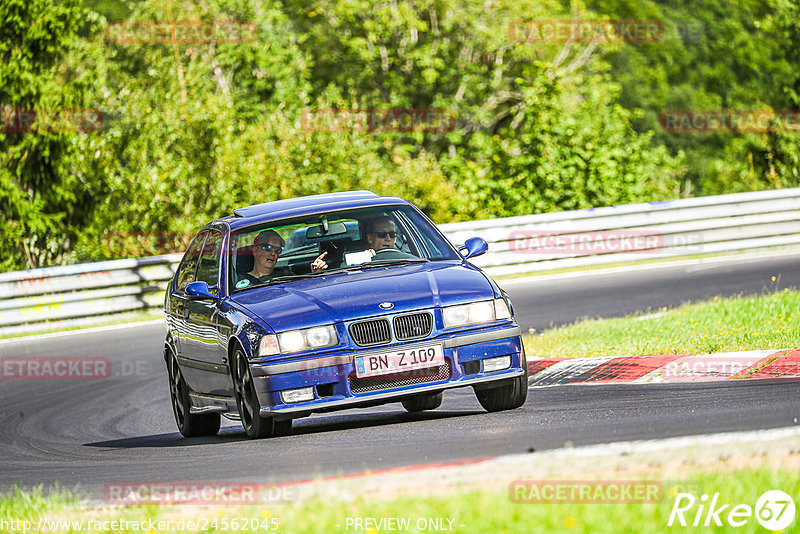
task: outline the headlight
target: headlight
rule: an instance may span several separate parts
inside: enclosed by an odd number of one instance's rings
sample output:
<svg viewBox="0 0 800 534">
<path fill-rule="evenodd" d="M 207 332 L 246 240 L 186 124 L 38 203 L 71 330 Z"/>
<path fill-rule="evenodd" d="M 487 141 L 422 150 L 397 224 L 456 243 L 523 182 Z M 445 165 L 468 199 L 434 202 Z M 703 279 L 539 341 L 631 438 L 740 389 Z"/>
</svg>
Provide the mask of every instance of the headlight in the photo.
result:
<svg viewBox="0 0 800 534">
<path fill-rule="evenodd" d="M 297 330 L 293 331 L 289 331 L 278 335 L 279 345 L 283 352 L 296 352 L 302 350 L 306 343 L 306 341 L 301 331 Z"/>
<path fill-rule="evenodd" d="M 299 330 L 294 330 L 281 333 L 277 335 L 280 352 L 285 353 L 302 351 L 303 350 L 321 348 L 331 346 L 338 344 L 338 339 L 335 329 L 332 325 L 322 326 Z"/>
<path fill-rule="evenodd" d="M 338 338 L 333 324 L 305 329 L 288 331 L 278 334 L 273 334 L 265 335 L 260 339 L 258 356 L 266 356 L 287 353 L 297 352 L 308 349 L 322 348 L 338 344 Z"/>
<path fill-rule="evenodd" d="M 309 346 L 313 348 L 325 347 L 331 345 L 333 340 L 336 339 L 336 334 L 334 328 L 331 326 L 319 327 L 311 328 L 306 331 L 306 341 Z"/>
<path fill-rule="evenodd" d="M 443 308 L 443 318 L 445 328 L 449 328 L 464 325 L 489 322 L 500 319 L 509 319 L 511 316 L 509 309 L 504 299 L 499 299 L 477 302 L 461 305 L 451 306 Z"/>
</svg>

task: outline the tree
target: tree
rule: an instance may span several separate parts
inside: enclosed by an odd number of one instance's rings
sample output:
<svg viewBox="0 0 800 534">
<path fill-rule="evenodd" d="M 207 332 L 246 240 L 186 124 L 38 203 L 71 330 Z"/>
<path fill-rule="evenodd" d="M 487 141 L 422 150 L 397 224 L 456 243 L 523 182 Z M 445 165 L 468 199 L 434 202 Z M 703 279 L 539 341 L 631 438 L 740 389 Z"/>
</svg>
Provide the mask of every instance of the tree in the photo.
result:
<svg viewBox="0 0 800 534">
<path fill-rule="evenodd" d="M 6 0 L 0 4 L 0 100 L 2 104 L 3 126 L 0 136 L 0 208 L 3 214 L 3 230 L 0 234 L 0 267 L 5 269 L 36 266 L 56 262 L 73 246 L 78 229 L 92 216 L 92 193 L 100 186 L 101 178 L 76 176 L 69 171 L 71 161 L 88 155 L 77 153 L 74 138 L 86 135 L 97 127 L 97 116 L 88 105 L 90 79 L 81 71 L 65 67 L 62 61 L 76 45 L 82 10 L 75 0 L 54 4 L 45 0 Z"/>
</svg>

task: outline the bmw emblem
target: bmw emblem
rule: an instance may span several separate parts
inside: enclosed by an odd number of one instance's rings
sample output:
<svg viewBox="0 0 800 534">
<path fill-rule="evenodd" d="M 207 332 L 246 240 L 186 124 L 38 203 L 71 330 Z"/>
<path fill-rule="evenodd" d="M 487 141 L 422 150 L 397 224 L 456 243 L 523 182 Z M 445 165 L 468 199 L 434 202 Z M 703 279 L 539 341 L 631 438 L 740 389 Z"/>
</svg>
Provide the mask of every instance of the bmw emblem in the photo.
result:
<svg viewBox="0 0 800 534">
<path fill-rule="evenodd" d="M 379 307 L 384 310 L 389 310 L 393 308 L 394 306 L 394 304 L 390 302 L 383 302 L 379 304 Z"/>
</svg>

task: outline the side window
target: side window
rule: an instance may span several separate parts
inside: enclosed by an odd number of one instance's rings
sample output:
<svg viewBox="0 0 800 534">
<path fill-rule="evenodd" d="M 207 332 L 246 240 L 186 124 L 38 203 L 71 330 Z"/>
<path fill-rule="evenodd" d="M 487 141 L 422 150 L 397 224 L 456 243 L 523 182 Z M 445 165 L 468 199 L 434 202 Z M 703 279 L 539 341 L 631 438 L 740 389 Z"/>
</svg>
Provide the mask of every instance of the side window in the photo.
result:
<svg viewBox="0 0 800 534">
<path fill-rule="evenodd" d="M 413 229 L 414 241 L 418 243 L 424 250 L 424 257 L 431 259 L 439 259 L 448 258 L 452 259 L 453 255 L 447 245 L 441 238 L 419 214 L 410 211 L 396 214 L 397 218 L 407 224 Z"/>
<path fill-rule="evenodd" d="M 183 292 L 188 284 L 195 281 L 195 273 L 200 256 L 200 252 L 208 232 L 202 232 L 196 236 L 183 258 L 179 266 L 177 273 L 177 290 Z"/>
<path fill-rule="evenodd" d="M 396 241 L 395 248 L 419 257 L 428 257 L 425 253 L 421 251 L 418 243 L 412 238 L 415 234 L 412 229 L 415 229 L 414 224 L 409 221 L 402 212 L 396 211 L 391 213 L 392 218 L 396 221 L 396 226 L 398 234 Z"/>
<path fill-rule="evenodd" d="M 197 281 L 203 281 L 207 283 L 209 287 L 213 287 L 218 286 L 218 281 L 220 258 L 220 254 L 222 242 L 222 233 L 215 231 L 211 231 L 205 241 L 200 258 L 196 278 Z"/>
</svg>

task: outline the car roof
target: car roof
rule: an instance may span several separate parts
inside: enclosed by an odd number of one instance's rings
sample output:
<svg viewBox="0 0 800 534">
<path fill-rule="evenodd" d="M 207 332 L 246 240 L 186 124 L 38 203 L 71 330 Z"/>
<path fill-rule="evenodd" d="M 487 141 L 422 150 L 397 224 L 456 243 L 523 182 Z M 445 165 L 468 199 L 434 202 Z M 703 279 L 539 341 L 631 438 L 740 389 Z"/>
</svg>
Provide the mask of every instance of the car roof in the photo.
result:
<svg viewBox="0 0 800 534">
<path fill-rule="evenodd" d="M 345 191 L 280 200 L 234 209 L 234 216 L 224 218 L 232 230 L 249 225 L 269 222 L 292 217 L 299 217 L 321 213 L 348 209 L 400 204 L 409 205 L 407 201 L 398 197 L 386 197 L 377 195 L 370 191 Z"/>
</svg>

